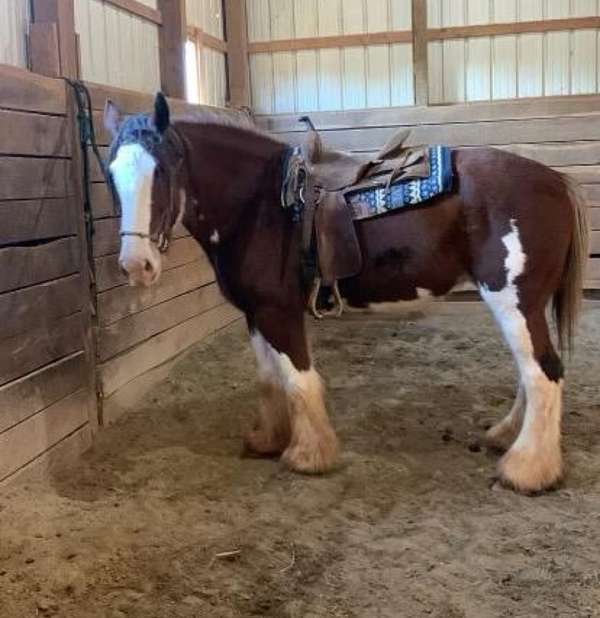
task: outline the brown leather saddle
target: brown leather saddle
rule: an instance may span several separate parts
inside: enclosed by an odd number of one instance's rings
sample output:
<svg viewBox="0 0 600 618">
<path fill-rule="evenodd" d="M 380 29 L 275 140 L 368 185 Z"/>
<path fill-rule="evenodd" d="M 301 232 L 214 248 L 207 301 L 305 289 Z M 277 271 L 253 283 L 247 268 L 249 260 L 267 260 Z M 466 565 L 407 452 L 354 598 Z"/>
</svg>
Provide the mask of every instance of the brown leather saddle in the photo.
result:
<svg viewBox="0 0 600 618">
<path fill-rule="evenodd" d="M 356 232 L 353 214 L 346 201 L 346 195 L 350 192 L 383 187 L 389 188 L 392 183 L 429 176 L 429 161 L 426 147 L 406 147 L 405 143 L 410 133 L 407 129 L 396 133 L 381 151 L 374 156 L 361 156 L 326 148 L 314 126 L 307 116 L 300 120 L 308 124 L 309 130 L 301 148 L 307 175 L 304 195 L 305 201 L 303 221 L 303 249 L 306 256 L 316 244 L 318 272 L 313 285 L 308 306 L 312 314 L 319 318 L 324 317 L 316 305 L 321 287 L 331 288 L 335 301 L 335 311 L 339 316 L 344 309 L 337 285 L 338 280 L 356 276 L 362 270 L 362 255 Z"/>
</svg>

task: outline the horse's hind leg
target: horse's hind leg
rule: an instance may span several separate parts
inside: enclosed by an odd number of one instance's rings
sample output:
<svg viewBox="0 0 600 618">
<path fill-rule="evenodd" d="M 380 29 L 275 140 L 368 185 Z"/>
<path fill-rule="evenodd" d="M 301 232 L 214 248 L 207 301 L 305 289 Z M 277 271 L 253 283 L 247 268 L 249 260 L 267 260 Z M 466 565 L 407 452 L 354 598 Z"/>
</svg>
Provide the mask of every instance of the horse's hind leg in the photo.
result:
<svg viewBox="0 0 600 618">
<path fill-rule="evenodd" d="M 331 468 L 337 457 L 337 439 L 327 416 L 320 377 L 312 366 L 306 338 L 303 312 L 299 310 L 298 315 L 292 316 L 279 310 L 263 310 L 257 312 L 249 321 L 252 345 L 256 353 L 262 387 L 261 416 L 258 428 L 247 436 L 246 443 L 250 449 L 263 454 L 275 454 L 283 451 L 282 460 L 291 468 L 300 472 L 313 473 L 323 472 Z"/>
<path fill-rule="evenodd" d="M 511 410 L 506 417 L 489 429 L 486 434 L 486 440 L 489 446 L 504 451 L 508 450 L 516 439 L 521 429 L 523 421 L 526 405 L 526 394 L 524 385 L 519 383 L 516 398 Z"/>
</svg>

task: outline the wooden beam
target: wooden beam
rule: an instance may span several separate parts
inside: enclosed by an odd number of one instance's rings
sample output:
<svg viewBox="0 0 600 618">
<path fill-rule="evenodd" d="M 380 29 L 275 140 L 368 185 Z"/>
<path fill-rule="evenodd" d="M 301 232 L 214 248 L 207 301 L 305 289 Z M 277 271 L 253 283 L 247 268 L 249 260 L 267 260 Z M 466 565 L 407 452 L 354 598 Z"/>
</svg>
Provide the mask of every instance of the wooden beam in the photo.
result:
<svg viewBox="0 0 600 618">
<path fill-rule="evenodd" d="M 386 44 L 411 43 L 413 39 L 412 31 L 386 31 L 382 32 L 319 37 L 304 38 L 248 43 L 248 53 L 266 53 L 337 48 Z"/>
<path fill-rule="evenodd" d="M 427 39 L 431 41 L 468 38 L 531 33 L 540 33 L 558 31 L 590 29 L 600 28 L 600 17 L 582 17 L 580 18 L 556 19 L 550 20 L 501 23 L 483 25 L 463 26 L 433 29 L 427 30 Z"/>
<path fill-rule="evenodd" d="M 45 23 L 34 23 L 30 24 L 29 35 L 29 65 L 32 71 L 46 76 L 55 78 L 60 77 L 60 55 L 57 22 L 47 22 Z"/>
<path fill-rule="evenodd" d="M 136 0 L 104 0 L 105 3 L 110 4 L 127 12 L 158 25 L 162 25 L 162 16 L 161 11 L 152 8 Z"/>
<path fill-rule="evenodd" d="M 412 0 L 413 53 L 414 81 L 414 88 L 415 104 L 419 106 L 426 106 L 429 102 L 428 50 L 427 29 L 427 5 L 426 0 Z"/>
<path fill-rule="evenodd" d="M 228 46 L 227 66 L 228 76 L 229 98 L 230 105 L 237 107 L 250 106 L 250 85 L 248 51 L 246 0 L 224 0 L 226 37 Z"/>
<path fill-rule="evenodd" d="M 77 79 L 78 73 L 77 45 L 74 19 L 74 0 L 32 0 L 32 22 L 38 24 L 56 24 L 58 40 L 59 72 L 59 76 Z"/>
<path fill-rule="evenodd" d="M 189 38 L 193 39 L 201 44 L 201 46 L 210 48 L 223 53 L 228 53 L 228 44 L 227 42 L 208 33 L 199 28 L 189 25 L 187 29 Z"/>
<path fill-rule="evenodd" d="M 187 32 L 185 0 L 158 0 L 158 7 L 161 12 L 163 21 L 159 34 L 160 48 L 160 68 L 162 89 L 165 94 L 175 98 L 185 99 L 185 46 L 187 39 Z"/>
</svg>

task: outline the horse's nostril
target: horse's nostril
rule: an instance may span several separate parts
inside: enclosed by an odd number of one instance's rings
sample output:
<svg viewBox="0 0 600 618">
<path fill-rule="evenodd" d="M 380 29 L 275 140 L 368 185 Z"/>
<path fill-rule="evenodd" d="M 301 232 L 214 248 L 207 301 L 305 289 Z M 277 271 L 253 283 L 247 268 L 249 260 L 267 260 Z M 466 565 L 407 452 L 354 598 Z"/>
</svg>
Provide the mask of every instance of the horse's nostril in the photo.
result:
<svg viewBox="0 0 600 618">
<path fill-rule="evenodd" d="M 144 266 L 144 270 L 147 272 L 151 272 L 153 271 L 153 267 L 150 261 L 148 260 L 146 260 Z"/>
</svg>

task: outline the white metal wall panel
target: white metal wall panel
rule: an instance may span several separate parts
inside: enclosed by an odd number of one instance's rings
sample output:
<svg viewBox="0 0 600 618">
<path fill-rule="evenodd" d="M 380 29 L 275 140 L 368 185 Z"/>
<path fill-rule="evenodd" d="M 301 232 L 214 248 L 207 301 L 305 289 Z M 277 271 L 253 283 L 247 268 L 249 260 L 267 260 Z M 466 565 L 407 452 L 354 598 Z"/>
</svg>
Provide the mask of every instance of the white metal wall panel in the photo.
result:
<svg viewBox="0 0 600 618">
<path fill-rule="evenodd" d="M 27 68 L 27 53 L 26 38 L 30 21 L 29 4 L 28 0 L 0 0 L 0 63 L 12 65 Z"/>
<path fill-rule="evenodd" d="M 224 25 L 223 12 L 221 0 L 186 0 L 186 15 L 188 25 L 196 27 L 213 36 L 222 40 L 224 39 Z"/>
<path fill-rule="evenodd" d="M 159 45 L 158 28 L 155 24 L 99 0 L 75 0 L 75 25 L 80 41 L 80 66 L 82 77 L 89 81 L 145 92 L 154 92 L 160 89 Z M 144 4 L 156 9 L 156 0 L 145 0 Z"/>
<path fill-rule="evenodd" d="M 553 32 L 541 34 L 508 35 L 433 42 L 429 44 L 430 102 L 437 103 L 573 94 L 585 94 L 598 92 L 600 72 L 598 30 Z M 427 0 L 429 28 L 522 21 L 537 21 L 575 17 L 598 16 L 600 7 L 598 0 Z"/>
<path fill-rule="evenodd" d="M 324 110 L 359 109 L 369 107 L 384 107 L 414 104 L 412 44 L 395 44 L 287 52 L 250 54 L 250 65 L 253 108 L 259 113 L 279 113 Z M 411 0 L 247 0 L 248 34 L 250 42 L 331 36 L 411 29 Z"/>
</svg>

